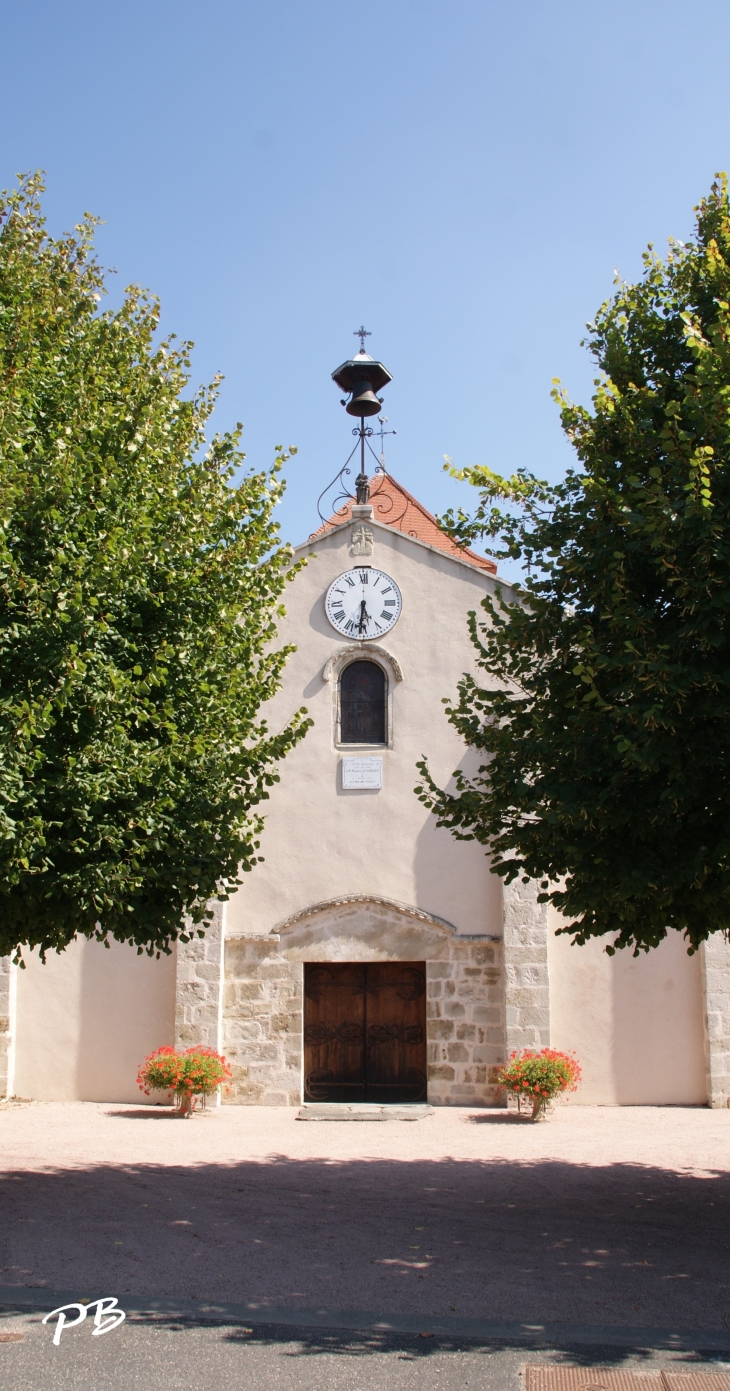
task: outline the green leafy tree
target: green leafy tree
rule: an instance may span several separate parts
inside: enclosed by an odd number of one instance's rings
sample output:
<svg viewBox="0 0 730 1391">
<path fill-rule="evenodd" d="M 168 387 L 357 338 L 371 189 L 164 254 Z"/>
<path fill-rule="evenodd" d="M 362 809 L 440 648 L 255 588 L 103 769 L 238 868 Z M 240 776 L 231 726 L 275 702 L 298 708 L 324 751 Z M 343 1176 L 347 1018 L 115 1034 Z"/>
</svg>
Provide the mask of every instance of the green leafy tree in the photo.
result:
<svg viewBox="0 0 730 1391">
<path fill-rule="evenodd" d="M 40 202 L 42 184 L 36 176 L 2 197 L 0 244 L 0 955 L 26 945 L 61 950 L 78 934 L 133 942 L 152 954 L 209 917 L 208 901 L 226 896 L 256 861 L 261 820 L 257 808 L 277 779 L 276 766 L 311 724 L 302 709 L 278 733 L 270 733 L 259 709 L 277 689 L 289 649 L 273 647 L 283 588 L 296 570 L 289 549 L 279 544 L 272 512 L 283 488 L 277 474 L 287 456 L 280 448 L 271 472 L 249 472 L 234 486 L 241 459 L 237 433 L 203 439 L 218 383 L 186 400 L 190 345 L 155 344 L 159 305 L 132 286 L 117 311 L 99 311 L 105 278 L 93 252 L 94 219 L 87 216 L 72 235 L 54 241 L 46 232 Z"/>
<path fill-rule="evenodd" d="M 665 260 L 648 248 L 639 284 L 621 283 L 589 327 L 589 347 L 600 370 L 591 409 L 572 404 L 556 387 L 564 427 L 581 464 L 555 487 L 522 470 L 507 480 L 480 466 L 459 473 L 482 492 L 473 517 L 449 514 L 444 523 L 464 542 L 483 536 L 498 539 L 496 554 L 522 561 L 528 578 L 515 592 L 484 600 L 485 615 L 470 617 L 481 677 L 464 677 L 448 716 L 467 743 L 484 756 L 475 776 L 457 775 L 453 796 L 434 785 L 423 763 L 420 796 L 458 837 L 481 841 L 494 857 L 494 869 L 508 881 L 518 875 L 539 880 L 543 894 L 571 923 L 576 942 L 611 934 L 613 947 L 654 948 L 672 928 L 684 933 L 691 951 L 712 933 L 730 927 L 730 215 L 726 178 L 720 175 L 697 210 L 696 234 L 690 243 L 671 242 Z"/>
</svg>

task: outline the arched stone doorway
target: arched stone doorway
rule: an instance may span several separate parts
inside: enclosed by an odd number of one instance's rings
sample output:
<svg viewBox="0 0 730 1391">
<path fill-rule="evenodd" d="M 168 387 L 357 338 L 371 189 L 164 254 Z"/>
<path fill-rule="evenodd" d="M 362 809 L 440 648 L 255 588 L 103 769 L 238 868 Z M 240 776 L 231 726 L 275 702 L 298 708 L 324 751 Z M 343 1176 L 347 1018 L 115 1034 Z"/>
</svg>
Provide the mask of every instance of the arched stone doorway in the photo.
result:
<svg viewBox="0 0 730 1391">
<path fill-rule="evenodd" d="M 501 965 L 501 943 L 493 938 L 460 936 L 452 926 L 416 908 L 379 897 L 352 895 L 309 906 L 286 920 L 265 937 L 232 936 L 225 943 L 225 993 L 223 1009 L 223 1047 L 234 1072 L 228 1101 L 239 1104 L 296 1105 L 303 1101 L 305 1082 L 305 1023 L 323 1023 L 329 1031 L 338 1021 L 305 1016 L 304 968 L 335 966 L 348 969 L 357 988 L 366 994 L 367 972 L 364 968 L 390 965 L 423 972 L 426 988 L 422 1000 L 426 1047 L 422 1055 L 427 1074 L 427 1099 L 436 1104 L 489 1104 L 494 1098 L 493 1074 L 504 1055 L 504 992 Z M 374 1018 L 370 1022 L 379 1029 L 387 1025 L 417 1029 L 421 1020 L 406 1018 Z M 398 970 L 383 996 L 384 1006 L 398 999 Z M 418 1065 L 402 1050 L 402 1072 Z M 368 1016 L 364 1008 L 362 1024 L 367 1038 Z M 382 1081 L 392 1080 L 386 1069 Z"/>
</svg>

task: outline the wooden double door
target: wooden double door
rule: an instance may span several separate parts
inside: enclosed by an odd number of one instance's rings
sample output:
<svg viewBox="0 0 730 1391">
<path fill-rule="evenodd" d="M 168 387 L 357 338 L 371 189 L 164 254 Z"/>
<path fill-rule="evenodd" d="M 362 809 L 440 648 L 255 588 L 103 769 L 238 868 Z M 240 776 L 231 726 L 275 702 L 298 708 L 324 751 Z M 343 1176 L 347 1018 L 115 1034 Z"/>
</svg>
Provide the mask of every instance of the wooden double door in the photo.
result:
<svg viewBox="0 0 730 1391">
<path fill-rule="evenodd" d="M 426 974 L 424 962 L 390 963 L 306 963 L 304 969 L 304 1095 L 306 1101 L 400 1103 L 425 1101 L 427 1092 L 426 1037 Z"/>
</svg>

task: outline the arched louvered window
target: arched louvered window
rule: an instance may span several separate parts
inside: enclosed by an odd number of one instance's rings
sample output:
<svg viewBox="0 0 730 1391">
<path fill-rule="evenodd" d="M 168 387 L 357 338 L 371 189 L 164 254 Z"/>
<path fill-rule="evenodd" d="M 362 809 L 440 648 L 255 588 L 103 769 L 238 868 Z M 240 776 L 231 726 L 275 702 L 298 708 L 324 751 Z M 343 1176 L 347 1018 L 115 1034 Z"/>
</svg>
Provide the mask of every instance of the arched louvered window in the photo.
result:
<svg viewBox="0 0 730 1391">
<path fill-rule="evenodd" d="M 344 668 L 340 678 L 340 742 L 345 743 L 370 744 L 385 744 L 387 724 L 386 717 L 387 684 L 386 675 L 380 666 L 371 661 L 355 661 Z"/>
</svg>

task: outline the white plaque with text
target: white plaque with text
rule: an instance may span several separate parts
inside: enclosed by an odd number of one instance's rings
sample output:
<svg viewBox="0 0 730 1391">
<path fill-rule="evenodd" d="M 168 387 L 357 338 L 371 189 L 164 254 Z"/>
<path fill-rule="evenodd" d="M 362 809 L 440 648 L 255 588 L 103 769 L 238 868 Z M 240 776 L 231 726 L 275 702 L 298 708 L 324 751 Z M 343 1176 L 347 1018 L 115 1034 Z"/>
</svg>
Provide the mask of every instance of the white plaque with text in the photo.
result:
<svg viewBox="0 0 730 1391">
<path fill-rule="evenodd" d="M 341 762 L 342 770 L 342 789 L 382 789 L 382 757 L 344 757 Z"/>
</svg>

